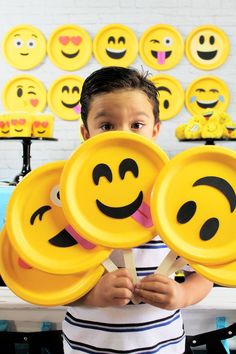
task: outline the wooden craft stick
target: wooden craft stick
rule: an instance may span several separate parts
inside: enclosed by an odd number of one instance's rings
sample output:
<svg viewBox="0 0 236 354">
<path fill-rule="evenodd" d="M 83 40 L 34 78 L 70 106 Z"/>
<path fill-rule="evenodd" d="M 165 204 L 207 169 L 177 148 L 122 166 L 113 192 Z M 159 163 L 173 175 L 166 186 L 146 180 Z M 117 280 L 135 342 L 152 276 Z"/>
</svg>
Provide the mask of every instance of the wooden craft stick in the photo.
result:
<svg viewBox="0 0 236 354">
<path fill-rule="evenodd" d="M 125 266 L 129 271 L 131 274 L 133 279 L 134 285 L 138 282 L 138 279 L 136 271 L 135 262 L 133 256 L 132 249 L 125 249 L 124 251 L 123 249 L 123 254 Z M 133 303 L 134 304 L 139 304 L 140 302 L 140 301 L 134 294 L 131 299 L 131 300 Z"/>
<path fill-rule="evenodd" d="M 110 272 L 117 270 L 118 268 L 112 261 L 110 258 L 108 258 L 102 262 L 102 264 L 107 271 Z"/>
<path fill-rule="evenodd" d="M 157 269 L 155 272 L 155 274 L 162 274 L 168 276 L 172 274 L 176 271 L 178 270 L 186 264 L 188 263 L 181 257 L 178 257 L 173 251 L 169 251 L 169 252 Z"/>
</svg>

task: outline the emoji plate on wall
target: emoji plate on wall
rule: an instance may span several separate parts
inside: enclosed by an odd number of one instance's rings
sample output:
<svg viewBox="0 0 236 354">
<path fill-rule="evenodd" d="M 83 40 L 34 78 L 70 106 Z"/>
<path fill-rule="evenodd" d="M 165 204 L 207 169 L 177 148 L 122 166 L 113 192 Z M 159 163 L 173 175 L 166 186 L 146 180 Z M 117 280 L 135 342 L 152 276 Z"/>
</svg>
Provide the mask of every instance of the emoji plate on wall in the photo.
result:
<svg viewBox="0 0 236 354">
<path fill-rule="evenodd" d="M 62 119 L 69 120 L 76 120 L 80 118 L 80 113 L 81 109 L 79 104 L 82 86 L 84 81 L 85 80 L 76 75 L 71 75 L 67 76 L 62 76 L 55 80 L 50 87 L 48 91 L 48 104 L 52 112 Z"/>
<path fill-rule="evenodd" d="M 2 96 L 2 100 L 5 110 L 10 111 L 20 111 L 35 112 L 39 112 L 43 111 L 46 105 L 47 99 L 47 95 L 46 90 L 42 82 L 36 78 L 32 76 L 28 75 L 19 75 L 9 80 L 5 85 L 3 89 Z"/>
<path fill-rule="evenodd" d="M 138 53 L 138 41 L 133 31 L 129 27 L 119 24 L 112 24 L 104 27 L 97 33 L 94 39 L 93 44 L 93 52 L 96 59 L 101 65 L 106 66 L 120 66 L 127 67 L 133 63 Z"/>
<path fill-rule="evenodd" d="M 157 234 L 150 217 L 150 197 L 153 183 L 163 166 L 167 163 L 168 159 L 165 153 L 152 142 L 145 138 L 136 134 L 125 132 L 108 132 L 96 136 L 84 142 L 72 155 L 67 161 L 63 171 L 60 184 L 62 205 L 66 218 L 75 230 L 90 242 L 113 248 L 130 248 L 149 241 Z"/>
<path fill-rule="evenodd" d="M 46 54 L 46 40 L 44 36 L 41 31 L 34 27 L 29 25 L 18 25 L 8 31 L 5 35 L 3 39 L 2 45 L 2 49 L 3 55 L 8 64 L 18 69 L 23 70 L 28 70 L 35 67 L 40 64 L 43 60 Z"/>
<path fill-rule="evenodd" d="M 186 54 L 187 58 L 191 64 L 198 68 L 205 70 L 211 70 L 216 68 L 223 64 L 226 60 L 228 56 L 230 48 L 229 40 L 224 31 L 219 28 L 215 26 L 209 25 L 204 26 L 200 26 L 194 29 L 188 36 L 186 40 Z"/>
<path fill-rule="evenodd" d="M 92 52 L 92 41 L 87 31 L 80 27 L 75 25 L 64 25 L 55 29 L 51 34 L 49 38 L 47 43 L 47 47 L 48 55 L 52 63 L 61 69 L 69 71 L 74 71 L 79 69 L 85 65 L 89 60 L 91 56 Z"/>
<path fill-rule="evenodd" d="M 193 81 L 189 86 L 186 91 L 185 98 L 185 103 L 188 110 L 192 115 L 199 114 L 204 114 L 207 109 L 212 109 L 217 110 L 220 112 L 226 111 L 229 105 L 230 99 L 230 93 L 228 88 L 226 84 L 220 79 L 214 76 L 203 76 Z"/>
<path fill-rule="evenodd" d="M 182 108 L 184 104 L 184 91 L 181 85 L 178 80 L 171 76 L 167 75 L 156 75 L 149 78 L 154 83 L 158 90 L 159 96 L 158 94 L 159 104 L 160 116 L 160 120 L 166 120 L 175 117 L 179 112 Z"/>
<path fill-rule="evenodd" d="M 147 29 L 142 35 L 139 42 L 139 52 L 141 57 L 145 64 L 157 70 L 167 70 L 177 65 L 182 58 L 184 51 L 184 41 L 180 33 L 173 27 L 169 25 L 162 24 L 158 24 Z"/>
</svg>

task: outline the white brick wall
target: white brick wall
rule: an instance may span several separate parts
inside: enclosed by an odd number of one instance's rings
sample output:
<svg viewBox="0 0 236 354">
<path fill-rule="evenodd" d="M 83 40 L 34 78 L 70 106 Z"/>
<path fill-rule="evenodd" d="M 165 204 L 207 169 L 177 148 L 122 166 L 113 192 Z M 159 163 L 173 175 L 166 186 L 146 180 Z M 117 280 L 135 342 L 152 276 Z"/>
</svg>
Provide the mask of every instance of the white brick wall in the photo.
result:
<svg viewBox="0 0 236 354">
<path fill-rule="evenodd" d="M 231 44 L 231 49 L 229 57 L 225 64 L 219 68 L 210 72 L 209 75 L 216 75 L 226 82 L 230 89 L 231 95 L 231 102 L 228 110 L 236 122 L 236 1 L 232 0 L 103 0 L 96 1 L 76 0 L 0 0 L 0 43 L 5 34 L 10 28 L 19 24 L 30 24 L 41 30 L 47 39 L 53 29 L 60 25 L 67 24 L 76 24 L 84 27 L 93 39 L 99 29 L 110 23 L 120 23 L 131 27 L 139 39 L 144 30 L 157 23 L 165 23 L 175 26 L 185 39 L 190 31 L 198 25 L 211 24 L 221 27 L 229 37 Z M 31 150 L 31 167 L 34 168 L 46 162 L 55 160 L 66 159 L 78 144 L 78 122 L 66 121 L 56 118 L 55 135 L 59 140 L 58 142 L 33 142 Z M 21 161 L 22 151 L 21 142 L 17 141 L 8 142 L 0 140 L 0 180 L 11 180 L 21 169 Z M 173 119 L 163 122 L 158 142 L 163 149 L 171 156 L 198 143 L 179 143 L 176 139 L 174 134 L 176 126 L 189 119 L 189 114 L 184 107 L 181 112 Z M 175 68 L 165 72 L 176 77 L 185 90 L 192 80 L 208 73 L 191 66 L 185 56 Z M 59 76 L 67 73 L 55 67 L 47 56 L 40 66 L 24 73 L 33 75 L 41 80 L 47 88 Z M 6 81 L 22 72 L 9 66 L 0 52 L 0 92 Z M 93 56 L 88 64 L 75 73 L 85 78 L 89 74 L 100 66 Z M 155 70 L 148 68 L 138 56 L 133 66 L 140 68 L 148 69 L 153 74 L 159 74 Z M 235 142 L 228 143 L 224 142 L 223 145 L 236 150 Z M 3 110 L 2 104 L 0 99 L 0 110 Z"/>
</svg>

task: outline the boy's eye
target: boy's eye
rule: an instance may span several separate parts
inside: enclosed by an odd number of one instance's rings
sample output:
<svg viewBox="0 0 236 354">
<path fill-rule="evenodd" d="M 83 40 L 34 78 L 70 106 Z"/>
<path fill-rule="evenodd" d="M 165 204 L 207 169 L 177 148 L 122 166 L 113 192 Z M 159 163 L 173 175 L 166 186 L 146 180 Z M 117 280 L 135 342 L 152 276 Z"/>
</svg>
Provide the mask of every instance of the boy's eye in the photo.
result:
<svg viewBox="0 0 236 354">
<path fill-rule="evenodd" d="M 103 131 L 107 131 L 112 129 L 112 124 L 109 123 L 105 123 L 101 125 L 101 128 Z"/>
<path fill-rule="evenodd" d="M 134 122 L 136 123 L 133 123 L 131 127 L 134 129 L 141 129 L 143 127 L 143 123 L 138 122 Z"/>
</svg>

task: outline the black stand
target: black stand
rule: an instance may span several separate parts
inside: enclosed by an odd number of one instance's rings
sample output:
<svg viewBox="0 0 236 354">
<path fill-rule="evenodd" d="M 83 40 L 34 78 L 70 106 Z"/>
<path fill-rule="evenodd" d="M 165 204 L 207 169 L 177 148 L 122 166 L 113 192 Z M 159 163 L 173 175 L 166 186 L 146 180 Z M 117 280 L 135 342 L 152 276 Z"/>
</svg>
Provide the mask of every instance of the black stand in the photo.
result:
<svg viewBox="0 0 236 354">
<path fill-rule="evenodd" d="M 16 175 L 14 179 L 9 185 L 17 185 L 24 177 L 24 176 L 28 174 L 31 170 L 30 162 L 31 158 L 30 152 L 32 140 L 41 141 L 55 141 L 59 140 L 55 138 L 51 138 L 23 137 L 11 137 L 7 138 L 0 138 L 0 140 L 21 140 L 22 142 L 23 150 L 23 154 L 22 158 L 23 160 L 23 164 L 21 172 L 17 175 Z"/>
<path fill-rule="evenodd" d="M 198 141 L 206 143 L 203 145 L 215 145 L 215 141 L 228 141 L 226 142 L 236 141 L 236 139 L 226 139 L 218 138 L 220 139 L 214 138 L 207 138 L 203 139 L 179 139 L 180 142 L 196 142 Z"/>
</svg>

